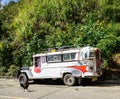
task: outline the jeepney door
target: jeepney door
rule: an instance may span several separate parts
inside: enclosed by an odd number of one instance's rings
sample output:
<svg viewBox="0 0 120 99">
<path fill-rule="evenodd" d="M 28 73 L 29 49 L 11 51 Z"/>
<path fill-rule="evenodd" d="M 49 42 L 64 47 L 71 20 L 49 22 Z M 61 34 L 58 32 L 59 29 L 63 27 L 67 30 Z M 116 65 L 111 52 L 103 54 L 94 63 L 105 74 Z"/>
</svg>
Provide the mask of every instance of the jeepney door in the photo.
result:
<svg viewBox="0 0 120 99">
<path fill-rule="evenodd" d="M 40 73 L 41 71 L 41 57 L 35 57 L 34 60 L 34 72 L 36 73 Z"/>
</svg>

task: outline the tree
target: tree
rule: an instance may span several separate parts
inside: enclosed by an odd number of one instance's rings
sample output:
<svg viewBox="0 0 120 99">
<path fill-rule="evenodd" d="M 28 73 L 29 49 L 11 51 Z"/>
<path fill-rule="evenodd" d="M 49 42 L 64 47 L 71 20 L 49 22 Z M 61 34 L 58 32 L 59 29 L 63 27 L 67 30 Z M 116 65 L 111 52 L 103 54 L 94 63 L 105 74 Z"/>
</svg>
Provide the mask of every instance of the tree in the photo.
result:
<svg viewBox="0 0 120 99">
<path fill-rule="evenodd" d="M 0 48 L 1 60 L 5 61 L 0 61 L 0 65 L 9 66 L 7 65 L 14 64 L 20 67 L 24 66 L 28 66 L 32 64 L 32 55 L 35 53 L 39 53 L 43 51 L 43 49 L 54 47 L 65 46 L 71 46 L 75 47 L 79 46 L 80 47 L 88 45 L 93 46 L 99 47 L 104 54 L 104 59 L 105 57 L 108 61 L 114 52 L 118 51 L 119 45 L 120 39 L 119 41 L 120 36 L 119 9 L 120 8 L 119 4 L 120 4 L 119 0 L 64 0 L 21 0 L 17 2 L 16 3 L 12 1 L 8 4 L 3 7 L 0 11 Z M 5 60 L 4 59 L 4 57 L 10 57 Z M 10 58 L 13 60 L 12 62 L 8 59 Z M 109 38 L 113 38 L 113 40 L 111 39 Z"/>
</svg>

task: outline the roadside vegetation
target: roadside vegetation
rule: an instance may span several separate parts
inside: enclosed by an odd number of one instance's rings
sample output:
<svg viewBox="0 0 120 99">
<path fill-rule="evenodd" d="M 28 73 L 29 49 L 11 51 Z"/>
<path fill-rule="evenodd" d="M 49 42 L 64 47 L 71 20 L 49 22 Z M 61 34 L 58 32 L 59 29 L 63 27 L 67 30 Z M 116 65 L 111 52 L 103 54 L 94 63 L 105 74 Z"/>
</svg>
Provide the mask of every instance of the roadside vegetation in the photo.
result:
<svg viewBox="0 0 120 99">
<path fill-rule="evenodd" d="M 41 53 L 44 49 L 65 46 L 77 47 L 88 46 L 92 46 L 100 48 L 102 53 L 103 63 L 103 68 L 108 69 L 120 69 L 120 0 L 20 0 L 17 2 L 12 1 L 1 8 L 0 13 L 0 75 L 8 74 L 14 76 L 14 72 L 21 67 L 26 66 L 32 66 L 32 55 L 36 53 Z"/>
</svg>

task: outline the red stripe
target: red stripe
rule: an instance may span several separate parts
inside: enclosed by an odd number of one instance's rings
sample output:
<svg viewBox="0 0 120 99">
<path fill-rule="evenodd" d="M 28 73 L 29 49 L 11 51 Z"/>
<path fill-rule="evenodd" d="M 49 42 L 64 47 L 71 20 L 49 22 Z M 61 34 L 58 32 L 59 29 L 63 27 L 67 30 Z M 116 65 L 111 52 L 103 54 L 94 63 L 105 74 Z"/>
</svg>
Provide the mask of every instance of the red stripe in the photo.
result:
<svg viewBox="0 0 120 99">
<path fill-rule="evenodd" d="M 70 68 L 74 68 L 83 72 L 83 73 L 87 72 L 86 67 L 88 66 L 70 66 Z"/>
</svg>

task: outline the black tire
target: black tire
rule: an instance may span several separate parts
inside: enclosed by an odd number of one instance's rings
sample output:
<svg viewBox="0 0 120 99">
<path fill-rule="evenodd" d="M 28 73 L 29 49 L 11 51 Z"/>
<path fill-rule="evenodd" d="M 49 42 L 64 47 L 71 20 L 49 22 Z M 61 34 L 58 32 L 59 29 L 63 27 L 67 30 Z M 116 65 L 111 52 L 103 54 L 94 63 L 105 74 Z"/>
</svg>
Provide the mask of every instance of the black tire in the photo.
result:
<svg viewBox="0 0 120 99">
<path fill-rule="evenodd" d="M 28 83 L 28 76 L 27 78 L 26 74 L 20 74 L 19 77 L 19 81 L 20 85 L 22 85 Z"/>
<path fill-rule="evenodd" d="M 65 75 L 63 79 L 64 84 L 68 86 L 72 86 L 76 84 L 76 78 L 70 74 L 65 74 Z"/>
</svg>

